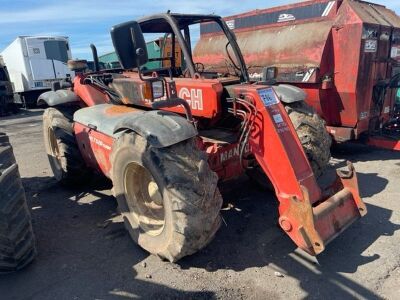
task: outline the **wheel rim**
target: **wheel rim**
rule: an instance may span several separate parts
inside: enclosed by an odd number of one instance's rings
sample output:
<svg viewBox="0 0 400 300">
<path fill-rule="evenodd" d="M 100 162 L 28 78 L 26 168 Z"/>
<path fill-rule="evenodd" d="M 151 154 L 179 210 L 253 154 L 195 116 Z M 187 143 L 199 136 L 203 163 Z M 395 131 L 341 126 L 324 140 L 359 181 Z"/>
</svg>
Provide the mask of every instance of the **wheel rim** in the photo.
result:
<svg viewBox="0 0 400 300">
<path fill-rule="evenodd" d="M 144 230 L 148 235 L 157 236 L 162 232 L 165 224 L 165 215 L 162 195 L 156 182 L 148 170 L 139 164 L 132 162 L 126 167 L 124 177 L 125 197 L 127 200 L 129 211 L 128 213 L 133 217 L 142 230 Z"/>
<path fill-rule="evenodd" d="M 61 158 L 57 140 L 56 136 L 54 132 L 53 128 L 49 127 L 48 130 L 48 136 L 49 140 L 48 140 L 51 157 L 54 164 L 54 166 L 58 172 L 62 170 L 61 165 Z"/>
</svg>

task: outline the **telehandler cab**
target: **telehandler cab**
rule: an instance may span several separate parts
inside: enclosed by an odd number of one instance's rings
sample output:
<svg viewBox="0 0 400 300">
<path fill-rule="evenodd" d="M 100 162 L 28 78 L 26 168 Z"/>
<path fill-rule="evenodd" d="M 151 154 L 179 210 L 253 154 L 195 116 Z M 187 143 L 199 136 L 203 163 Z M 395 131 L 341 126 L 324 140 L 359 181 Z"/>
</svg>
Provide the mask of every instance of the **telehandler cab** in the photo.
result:
<svg viewBox="0 0 400 300">
<path fill-rule="evenodd" d="M 53 91 L 42 94 L 37 101 L 52 106 L 44 112 L 44 138 L 49 159 L 56 179 L 65 184 L 83 183 L 93 169 L 112 179 L 114 193 L 126 226 L 133 240 L 149 252 L 169 261 L 175 261 L 204 247 L 213 237 L 220 225 L 220 211 L 222 199 L 217 186 L 218 182 L 240 176 L 248 170 L 257 170 L 272 184 L 279 202 L 279 225 L 299 247 L 313 255 L 321 253 L 326 245 L 353 222 L 366 214 L 367 210 L 359 195 L 356 173 L 350 162 L 346 171 L 337 171 L 336 179 L 327 189 L 320 189 L 309 161 L 290 118 L 280 99 L 302 98 L 302 92 L 289 86 L 275 90 L 271 86 L 251 83 L 243 58 L 234 35 L 221 18 L 214 15 L 189 15 L 164 13 L 117 25 L 111 29 L 111 37 L 122 68 L 84 73 L 79 71 L 86 68 L 84 61 L 71 61 L 70 66 L 78 73 L 72 82 L 64 82 L 53 86 Z M 224 31 L 227 43 L 227 73 L 204 72 L 204 66 L 193 61 L 189 26 L 212 21 Z M 173 47 L 178 41 L 184 60 L 181 66 L 175 67 L 175 55 L 165 58 L 171 62 L 169 67 L 153 70 L 142 67 L 149 61 L 144 34 L 170 35 Z M 93 60 L 98 64 L 97 54 Z"/>
</svg>

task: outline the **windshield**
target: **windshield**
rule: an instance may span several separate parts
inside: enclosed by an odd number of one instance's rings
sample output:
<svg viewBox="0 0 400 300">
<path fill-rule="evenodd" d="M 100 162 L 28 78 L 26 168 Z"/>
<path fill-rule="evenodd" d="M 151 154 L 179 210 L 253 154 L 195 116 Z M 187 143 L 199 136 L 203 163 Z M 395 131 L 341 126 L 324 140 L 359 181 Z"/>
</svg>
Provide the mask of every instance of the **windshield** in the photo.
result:
<svg viewBox="0 0 400 300">
<path fill-rule="evenodd" d="M 141 28 L 146 40 L 149 61 L 145 66 L 145 70 L 155 70 L 171 68 L 174 75 L 189 77 L 193 77 L 195 72 L 204 77 L 213 78 L 231 76 L 238 76 L 246 78 L 247 74 L 241 54 L 233 35 L 226 26 L 222 27 L 218 17 L 210 16 L 173 15 L 170 22 L 167 20 L 170 16 L 163 18 L 150 17 L 140 22 Z M 218 50 L 218 57 L 222 62 L 222 68 L 215 66 L 215 63 L 211 63 L 213 58 L 207 55 L 208 49 L 202 48 L 201 37 L 201 27 L 202 23 L 217 26 L 223 31 L 229 31 L 220 40 L 220 44 L 224 46 Z"/>
</svg>

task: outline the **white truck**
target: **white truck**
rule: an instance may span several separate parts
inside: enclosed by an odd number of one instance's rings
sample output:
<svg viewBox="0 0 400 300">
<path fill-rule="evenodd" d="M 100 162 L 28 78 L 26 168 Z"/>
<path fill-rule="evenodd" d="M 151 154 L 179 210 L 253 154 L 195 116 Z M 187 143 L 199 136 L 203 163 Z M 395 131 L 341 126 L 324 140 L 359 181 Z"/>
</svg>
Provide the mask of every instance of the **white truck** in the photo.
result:
<svg viewBox="0 0 400 300">
<path fill-rule="evenodd" d="M 67 62 L 71 57 L 71 52 L 68 37 L 52 36 L 19 36 L 6 48 L 0 54 L 3 58 L 8 70 L 11 81 L 13 85 L 15 102 L 30 106 L 35 104 L 39 95 L 47 90 L 51 90 L 52 82 L 61 80 L 74 75 L 67 67 Z"/>
</svg>

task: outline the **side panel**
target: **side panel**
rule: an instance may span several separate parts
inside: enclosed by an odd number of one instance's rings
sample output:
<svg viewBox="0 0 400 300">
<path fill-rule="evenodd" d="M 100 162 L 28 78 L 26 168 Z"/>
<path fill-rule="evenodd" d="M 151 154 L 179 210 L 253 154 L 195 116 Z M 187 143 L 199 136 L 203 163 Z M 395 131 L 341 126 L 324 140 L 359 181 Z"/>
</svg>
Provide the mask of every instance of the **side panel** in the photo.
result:
<svg viewBox="0 0 400 300">
<path fill-rule="evenodd" d="M 366 111 L 362 106 L 368 105 L 368 101 L 364 98 L 363 103 L 357 103 L 356 92 L 358 79 L 360 75 L 358 72 L 360 57 L 362 26 L 356 23 L 357 19 L 351 12 L 347 6 L 342 5 L 340 9 L 341 16 L 335 25 L 338 29 L 332 29 L 333 40 L 334 62 L 334 83 L 339 97 L 336 99 L 339 110 L 339 122 L 341 126 L 350 127 L 356 127 L 358 120 L 359 110 Z M 367 83 L 364 83 L 366 88 Z M 362 105 L 360 108 L 358 104 Z"/>
<path fill-rule="evenodd" d="M 111 163 L 110 162 L 110 156 L 114 139 L 111 137 L 91 129 L 79 123 L 74 122 L 74 129 L 79 148 L 82 155 L 87 165 L 87 166 L 100 172 L 110 178 Z"/>
<path fill-rule="evenodd" d="M 22 38 L 18 38 L 12 42 L 1 54 L 7 67 L 9 73 L 10 79 L 13 85 L 14 92 L 18 93 L 23 92 L 29 90 L 31 78 L 30 68 L 28 64 L 27 53 L 25 44 Z"/>
<path fill-rule="evenodd" d="M 223 87 L 219 80 L 205 79 L 179 78 L 174 78 L 179 98 L 185 99 L 189 104 L 191 108 L 193 116 L 211 119 L 215 119 L 218 118 L 221 111 L 221 98 Z M 122 101 L 126 104 L 132 104 L 147 107 L 151 107 L 151 101 L 143 97 L 144 82 L 140 80 L 137 73 L 130 72 L 126 72 L 122 78 L 115 78 L 112 84 L 112 87 L 117 90 L 120 95 L 122 95 Z M 164 110 L 184 114 L 184 109 L 181 107 L 165 108 Z"/>
</svg>

